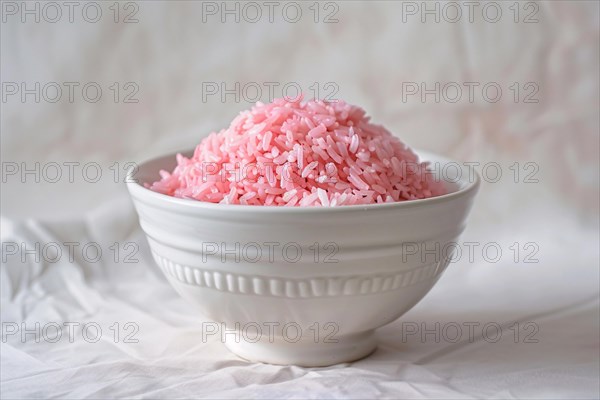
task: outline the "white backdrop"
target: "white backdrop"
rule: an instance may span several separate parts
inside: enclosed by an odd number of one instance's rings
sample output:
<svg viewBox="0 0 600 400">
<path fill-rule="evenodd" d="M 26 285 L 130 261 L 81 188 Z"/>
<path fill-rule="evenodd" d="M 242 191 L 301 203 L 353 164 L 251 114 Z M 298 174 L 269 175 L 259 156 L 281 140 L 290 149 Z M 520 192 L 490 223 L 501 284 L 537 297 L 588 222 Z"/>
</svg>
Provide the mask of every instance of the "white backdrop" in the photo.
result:
<svg viewBox="0 0 600 400">
<path fill-rule="evenodd" d="M 1 137 L 2 177 L 1 362 L 2 398 L 39 397 L 375 397 L 599 398 L 599 362 L 599 4 L 594 1 L 490 2 L 426 2 L 362 1 L 275 3 L 272 23 L 265 3 L 160 1 L 74 3 L 71 16 L 66 2 L 3 2 L 1 33 Z M 197 144 L 208 133 L 226 126 L 236 113 L 250 106 L 260 88 L 262 101 L 269 101 L 269 86 L 277 97 L 301 88 L 307 97 L 330 95 L 364 107 L 372 117 L 414 147 L 473 163 L 485 179 L 463 240 L 481 243 L 473 260 L 464 259 L 452 265 L 430 294 L 404 317 L 379 332 L 381 343 L 375 355 L 350 365 L 312 369 L 251 364 L 232 356 L 218 340 L 200 342 L 201 316 L 195 315 L 167 284 L 153 264 L 122 181 L 128 163 Z M 416 336 L 402 338 L 403 323 L 448 324 L 468 321 L 501 324 L 503 336 L 496 344 L 484 339 L 455 343 Z M 70 242 L 102 244 L 105 254 L 100 262 L 91 263 L 82 258 L 37 261 L 26 249 Z M 63 337 L 54 344 L 42 333 L 22 337 L 23 329 L 41 325 L 76 323 L 73 343 Z M 82 338 L 82 324 L 97 323 L 104 333 L 96 344 Z M 493 261 L 480 251 L 484 243 L 496 243 L 503 255 Z M 140 244 L 133 264 L 123 262 L 127 243 Z M 124 342 L 125 322 L 135 323 L 137 343 Z M 122 249 L 117 258 L 108 248 L 116 241 Z M 537 344 L 523 341 L 532 328 Z M 514 338 L 514 323 L 519 323 L 520 338 Z M 103 175 L 95 183 L 96 165 Z M 517 242 L 519 256 L 509 247 Z"/>
</svg>

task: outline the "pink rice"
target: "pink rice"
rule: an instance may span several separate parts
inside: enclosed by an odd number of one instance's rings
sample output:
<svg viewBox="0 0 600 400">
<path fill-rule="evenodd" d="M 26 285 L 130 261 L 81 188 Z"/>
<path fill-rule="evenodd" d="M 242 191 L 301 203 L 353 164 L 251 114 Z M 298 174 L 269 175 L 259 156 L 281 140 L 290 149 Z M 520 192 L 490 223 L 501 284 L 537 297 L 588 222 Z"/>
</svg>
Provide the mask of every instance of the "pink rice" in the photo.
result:
<svg viewBox="0 0 600 400">
<path fill-rule="evenodd" d="M 177 154 L 177 165 L 172 172 L 160 171 L 161 180 L 145 186 L 157 192 L 177 197 L 207 202 L 227 204 L 289 206 L 335 206 L 395 202 L 433 197 L 446 193 L 443 183 L 434 179 L 425 163 L 420 162 L 414 152 L 382 126 L 372 124 L 361 108 L 342 102 L 309 101 L 303 102 L 299 99 L 277 99 L 269 104 L 258 103 L 235 118 L 227 129 L 209 135 L 196 148 L 191 159 Z"/>
</svg>

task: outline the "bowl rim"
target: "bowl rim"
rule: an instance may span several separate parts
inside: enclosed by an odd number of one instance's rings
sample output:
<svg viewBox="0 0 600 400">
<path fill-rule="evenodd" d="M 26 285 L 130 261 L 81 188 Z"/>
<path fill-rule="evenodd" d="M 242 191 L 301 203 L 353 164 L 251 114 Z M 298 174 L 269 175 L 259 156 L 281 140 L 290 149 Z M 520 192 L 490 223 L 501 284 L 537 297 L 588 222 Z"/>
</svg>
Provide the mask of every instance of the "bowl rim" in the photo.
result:
<svg viewBox="0 0 600 400">
<path fill-rule="evenodd" d="M 179 198 L 156 192 L 147 188 L 132 176 L 147 164 L 165 158 L 174 157 L 178 154 L 189 154 L 194 149 L 184 149 L 186 150 L 173 152 L 159 156 L 149 158 L 138 164 L 133 165 L 127 172 L 126 183 L 131 196 L 138 199 L 145 197 L 156 202 L 190 209 L 235 212 L 270 213 L 284 214 L 311 213 L 340 213 L 360 211 L 402 209 L 427 206 L 448 202 L 455 199 L 465 197 L 477 192 L 481 183 L 481 179 L 477 171 L 473 170 L 474 178 L 471 182 L 462 177 L 458 182 L 466 182 L 464 186 L 452 192 L 439 196 L 424 199 L 408 200 L 399 202 L 327 207 L 317 206 L 299 206 L 287 207 L 271 205 L 267 206 L 213 203 L 187 199 Z M 432 161 L 430 158 L 447 163 L 453 162 L 458 164 L 458 161 L 431 152 L 413 149 L 418 156 L 420 161 Z M 461 164 L 461 172 L 464 176 L 465 166 Z"/>
</svg>

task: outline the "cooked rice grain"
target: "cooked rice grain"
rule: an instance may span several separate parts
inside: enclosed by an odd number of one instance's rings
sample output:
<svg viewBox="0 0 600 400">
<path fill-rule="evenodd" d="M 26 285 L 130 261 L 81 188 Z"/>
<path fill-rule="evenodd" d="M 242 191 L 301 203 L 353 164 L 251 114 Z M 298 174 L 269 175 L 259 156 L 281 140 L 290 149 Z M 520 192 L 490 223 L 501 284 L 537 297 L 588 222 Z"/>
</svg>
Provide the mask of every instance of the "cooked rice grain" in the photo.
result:
<svg viewBox="0 0 600 400">
<path fill-rule="evenodd" d="M 160 180 L 145 186 L 157 192 L 177 197 L 207 202 L 229 204 L 289 206 L 336 206 L 404 201 L 437 196 L 446 193 L 443 183 L 434 179 L 425 163 L 420 162 L 414 152 L 383 127 L 370 123 L 363 109 L 343 102 L 310 101 L 304 102 L 299 98 L 294 100 L 278 99 L 268 105 L 260 103 L 236 117 L 228 128 L 209 135 L 196 148 L 191 159 L 177 154 L 177 165 L 172 172 L 160 171 Z"/>
</svg>

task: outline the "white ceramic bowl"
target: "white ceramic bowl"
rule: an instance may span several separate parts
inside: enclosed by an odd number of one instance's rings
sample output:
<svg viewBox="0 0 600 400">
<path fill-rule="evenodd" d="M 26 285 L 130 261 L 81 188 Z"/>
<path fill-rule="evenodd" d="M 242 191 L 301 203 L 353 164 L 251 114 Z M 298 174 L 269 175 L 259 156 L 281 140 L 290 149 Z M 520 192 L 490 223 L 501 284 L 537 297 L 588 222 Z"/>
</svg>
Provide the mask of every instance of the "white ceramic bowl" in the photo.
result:
<svg viewBox="0 0 600 400">
<path fill-rule="evenodd" d="M 127 184 L 155 260 L 178 293 L 197 307 L 202 315 L 216 323 L 204 323 L 201 341 L 218 336 L 231 351 L 246 359 L 277 364 L 292 364 L 304 366 L 322 366 L 351 361 L 369 355 L 375 348 L 374 330 L 395 320 L 416 304 L 432 287 L 448 264 L 448 254 L 431 254 L 432 248 L 448 248 L 447 244 L 455 242 L 465 227 L 466 218 L 479 185 L 477 176 L 469 182 L 469 171 L 461 164 L 462 179 L 456 183 L 446 182 L 450 194 L 430 199 L 362 206 L 320 207 L 290 207 L 225 205 L 200 202 L 166 196 L 144 188 L 143 183 L 157 180 L 159 169 L 173 170 L 176 155 L 172 154 L 142 163 L 135 175 L 136 181 Z M 421 152 L 421 158 L 444 165 L 451 161 Z"/>
</svg>

